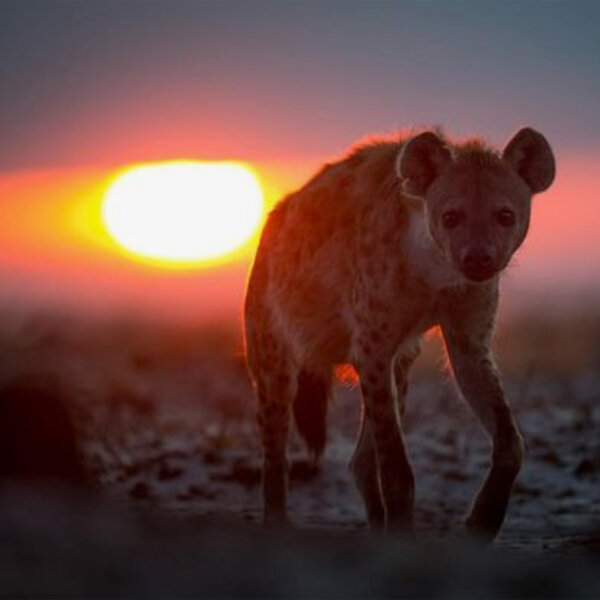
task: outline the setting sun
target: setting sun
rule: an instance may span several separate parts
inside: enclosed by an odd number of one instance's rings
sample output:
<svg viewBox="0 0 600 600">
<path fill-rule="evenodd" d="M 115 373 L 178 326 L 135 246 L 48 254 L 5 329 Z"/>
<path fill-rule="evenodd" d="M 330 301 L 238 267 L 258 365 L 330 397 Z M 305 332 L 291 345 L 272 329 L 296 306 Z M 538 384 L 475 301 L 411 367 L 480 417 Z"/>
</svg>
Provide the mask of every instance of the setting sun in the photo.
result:
<svg viewBox="0 0 600 600">
<path fill-rule="evenodd" d="M 242 247 L 258 229 L 264 210 L 263 192 L 256 176 L 251 169 L 241 162 L 174 161 L 132 167 L 119 174 L 109 187 L 104 198 L 102 216 L 105 225 L 112 237 L 129 253 L 140 259 L 154 261 L 173 266 L 183 266 L 223 258 Z"/>
</svg>

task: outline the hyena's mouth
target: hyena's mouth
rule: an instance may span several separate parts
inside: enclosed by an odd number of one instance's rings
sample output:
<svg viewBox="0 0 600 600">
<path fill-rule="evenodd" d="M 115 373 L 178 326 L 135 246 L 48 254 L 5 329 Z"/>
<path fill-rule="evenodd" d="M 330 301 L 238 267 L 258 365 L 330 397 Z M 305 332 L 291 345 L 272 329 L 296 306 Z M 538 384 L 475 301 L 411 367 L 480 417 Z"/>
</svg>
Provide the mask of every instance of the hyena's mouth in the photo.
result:
<svg viewBox="0 0 600 600">
<path fill-rule="evenodd" d="M 483 282 L 490 279 L 496 275 L 499 271 L 499 269 L 490 266 L 490 267 L 473 266 L 471 267 L 463 267 L 461 270 L 465 277 L 471 281 L 476 282 Z"/>
</svg>

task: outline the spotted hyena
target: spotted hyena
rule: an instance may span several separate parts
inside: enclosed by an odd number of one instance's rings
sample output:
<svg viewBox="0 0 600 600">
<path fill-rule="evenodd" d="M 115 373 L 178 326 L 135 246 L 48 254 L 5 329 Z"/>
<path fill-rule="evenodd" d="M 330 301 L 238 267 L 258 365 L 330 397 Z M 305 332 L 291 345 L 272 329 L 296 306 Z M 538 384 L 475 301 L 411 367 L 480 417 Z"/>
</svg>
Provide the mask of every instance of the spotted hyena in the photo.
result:
<svg viewBox="0 0 600 600">
<path fill-rule="evenodd" d="M 264 456 L 263 481 L 265 520 L 270 523 L 286 522 L 286 442 L 292 409 L 298 428 L 316 457 L 324 449 L 326 407 L 335 365 L 351 363 L 360 377 L 363 407 L 361 432 L 351 466 L 372 529 L 411 530 L 415 481 L 405 450 L 400 422 L 409 370 L 419 351 L 419 336 L 434 325 L 440 325 L 453 373 L 462 393 L 492 439 L 491 467 L 466 519 L 469 531 L 491 539 L 499 531 L 523 456 L 523 443 L 505 399 L 489 347 L 498 300 L 498 278 L 529 230 L 531 196 L 550 187 L 555 175 L 553 152 L 542 134 L 525 127 L 499 152 L 476 140 L 453 144 L 440 132 L 429 131 L 397 141 L 376 141 L 354 150 L 344 159 L 326 166 L 304 186 L 280 202 L 267 219 L 248 284 L 245 306 L 247 361 L 258 393 L 258 415 Z"/>
</svg>

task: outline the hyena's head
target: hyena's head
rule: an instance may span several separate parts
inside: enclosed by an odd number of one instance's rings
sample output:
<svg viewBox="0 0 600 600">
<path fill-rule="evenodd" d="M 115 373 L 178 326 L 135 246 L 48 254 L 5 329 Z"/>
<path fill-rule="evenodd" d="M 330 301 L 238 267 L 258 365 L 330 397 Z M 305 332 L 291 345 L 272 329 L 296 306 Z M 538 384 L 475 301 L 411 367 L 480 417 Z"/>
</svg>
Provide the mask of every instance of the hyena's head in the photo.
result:
<svg viewBox="0 0 600 600">
<path fill-rule="evenodd" d="M 452 147 L 434 132 L 425 132 L 409 140 L 403 147 L 397 160 L 397 173 L 403 180 L 403 190 L 408 194 L 423 198 L 426 204 L 429 226 L 432 235 L 454 267 L 472 281 L 484 281 L 494 276 L 507 265 L 512 255 L 524 240 L 529 226 L 531 198 L 533 194 L 546 190 L 554 180 L 555 164 L 552 151 L 544 136 L 530 128 L 523 128 L 510 140 L 501 154 L 475 143 Z"/>
</svg>

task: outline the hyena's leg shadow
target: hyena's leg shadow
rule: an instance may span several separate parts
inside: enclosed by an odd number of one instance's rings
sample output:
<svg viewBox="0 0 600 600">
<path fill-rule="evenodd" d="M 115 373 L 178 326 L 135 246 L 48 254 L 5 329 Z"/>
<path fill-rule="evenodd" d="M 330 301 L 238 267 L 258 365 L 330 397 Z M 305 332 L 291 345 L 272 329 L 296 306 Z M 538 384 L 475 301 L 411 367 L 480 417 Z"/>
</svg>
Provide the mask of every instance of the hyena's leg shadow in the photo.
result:
<svg viewBox="0 0 600 600">
<path fill-rule="evenodd" d="M 385 525 L 385 514 L 375 445 L 373 437 L 372 427 L 365 413 L 365 408 L 363 404 L 360 434 L 356 449 L 350 464 L 350 468 L 354 476 L 355 482 L 364 503 L 370 528 L 375 531 L 382 530 Z M 419 344 L 398 354 L 394 361 L 393 370 L 397 396 L 397 400 L 400 417 L 404 414 L 405 400 L 407 392 L 409 371 L 420 350 Z"/>
<path fill-rule="evenodd" d="M 454 374 L 463 395 L 487 431 L 492 441 L 491 467 L 481 488 L 474 499 L 466 524 L 468 530 L 478 538 L 489 541 L 495 537 L 501 526 L 505 516 L 513 484 L 520 469 L 523 457 L 523 441 L 504 396 L 497 370 L 490 355 L 488 345 L 474 340 L 457 331 L 445 330 L 444 335 L 447 349 Z"/>
</svg>

